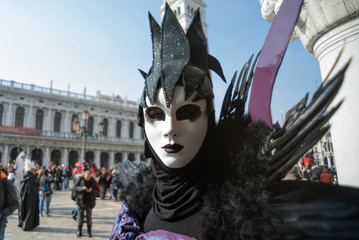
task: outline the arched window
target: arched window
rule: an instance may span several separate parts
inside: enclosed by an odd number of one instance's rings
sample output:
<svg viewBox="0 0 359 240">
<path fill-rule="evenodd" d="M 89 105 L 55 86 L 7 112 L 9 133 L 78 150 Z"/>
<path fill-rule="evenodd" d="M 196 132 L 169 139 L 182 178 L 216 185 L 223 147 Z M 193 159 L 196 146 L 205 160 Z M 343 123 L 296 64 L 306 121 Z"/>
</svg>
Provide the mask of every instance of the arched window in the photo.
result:
<svg viewBox="0 0 359 240">
<path fill-rule="evenodd" d="M 0 126 L 2 126 L 2 122 L 3 116 L 4 108 L 2 104 L 0 104 Z"/>
<path fill-rule="evenodd" d="M 73 132 L 77 131 L 73 128 L 73 124 L 72 124 L 75 120 L 79 121 L 78 115 L 74 114 L 72 115 L 71 126 L 71 132 L 75 133 Z"/>
<path fill-rule="evenodd" d="M 190 14 L 190 6 L 188 4 L 187 9 L 187 13 Z"/>
<path fill-rule="evenodd" d="M 74 166 L 79 160 L 79 155 L 77 151 L 73 150 L 69 153 L 69 157 L 68 155 L 69 159 L 68 158 L 69 162 L 69 166 L 72 168 L 74 168 Z"/>
<path fill-rule="evenodd" d="M 116 135 L 117 137 L 121 137 L 121 125 L 122 125 L 120 120 L 118 120 L 116 126 Z"/>
<path fill-rule="evenodd" d="M 134 126 L 133 122 L 130 122 L 129 127 L 129 138 L 133 138 L 134 136 Z"/>
<path fill-rule="evenodd" d="M 88 135 L 91 136 L 93 135 L 93 124 L 94 122 L 93 117 L 90 116 L 88 120 Z"/>
<path fill-rule="evenodd" d="M 333 157 L 330 157 L 330 160 L 331 166 L 334 166 L 334 162 Z"/>
<path fill-rule="evenodd" d="M 39 111 L 38 109 L 36 113 L 35 128 L 41 130 L 43 129 L 43 123 L 44 113 L 40 108 Z"/>
<path fill-rule="evenodd" d="M 191 13 L 192 17 L 194 14 L 194 10 L 195 9 L 191 8 Z"/>
<path fill-rule="evenodd" d="M 327 157 L 324 157 L 323 164 L 324 166 L 328 166 L 328 161 Z"/>
<path fill-rule="evenodd" d="M 179 7 L 177 8 L 178 14 L 179 17 L 181 14 L 181 8 Z"/>
<path fill-rule="evenodd" d="M 135 160 L 135 155 L 133 153 L 129 153 L 128 158 L 129 161 L 134 162 Z"/>
<path fill-rule="evenodd" d="M 116 164 L 122 161 L 122 154 L 118 152 L 118 153 L 115 154 L 115 162 L 114 160 L 115 164 Z"/>
<path fill-rule="evenodd" d="M 103 136 L 108 136 L 108 121 L 105 117 L 105 119 L 103 119 L 104 128 L 103 131 Z"/>
<path fill-rule="evenodd" d="M 35 162 L 35 163 L 40 165 L 41 166 L 42 166 L 42 162 L 43 156 L 42 150 L 40 148 L 36 148 L 32 150 L 31 155 L 31 160 Z"/>
<path fill-rule="evenodd" d="M 15 121 L 15 127 L 23 127 L 24 121 L 24 112 L 25 114 L 24 108 L 20 107 L 19 106 L 16 110 Z"/>
<path fill-rule="evenodd" d="M 101 169 L 103 167 L 108 168 L 109 166 L 109 156 L 106 152 L 102 152 L 100 158 L 100 165 Z"/>
<path fill-rule="evenodd" d="M 61 157 L 62 155 L 60 150 L 56 149 L 51 152 L 50 166 L 55 165 L 55 166 L 59 166 L 61 162 Z"/>
<path fill-rule="evenodd" d="M 87 151 L 85 155 L 86 161 L 86 162 L 90 162 L 90 163 L 94 162 L 94 158 L 95 156 L 93 152 L 94 151 Z"/>
<path fill-rule="evenodd" d="M 54 131 L 56 132 L 60 132 L 61 120 L 62 117 L 60 112 L 56 112 L 55 114 L 54 123 Z"/>
</svg>

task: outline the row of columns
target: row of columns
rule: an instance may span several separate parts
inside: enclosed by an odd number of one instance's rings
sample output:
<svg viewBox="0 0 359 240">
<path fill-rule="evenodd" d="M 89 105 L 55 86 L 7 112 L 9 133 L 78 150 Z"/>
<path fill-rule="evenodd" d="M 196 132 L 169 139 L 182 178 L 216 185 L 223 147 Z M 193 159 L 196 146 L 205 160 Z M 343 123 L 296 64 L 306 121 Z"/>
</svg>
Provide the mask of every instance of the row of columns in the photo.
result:
<svg viewBox="0 0 359 240">
<path fill-rule="evenodd" d="M 36 115 L 36 111 L 40 109 L 44 112 L 43 127 L 42 131 L 48 131 L 50 132 L 54 130 L 54 121 L 56 112 L 60 112 L 61 114 L 60 132 L 67 133 L 71 133 L 72 117 L 75 113 L 78 116 L 79 120 L 83 125 L 82 113 L 71 111 L 58 110 L 42 108 L 35 108 L 32 106 L 20 106 L 25 109 L 24 120 L 24 127 L 29 128 L 35 128 Z M 138 127 L 135 120 L 123 118 L 124 119 L 119 119 L 111 117 L 105 117 L 98 115 L 92 115 L 93 119 L 94 119 L 93 130 L 94 133 L 99 133 L 98 125 L 106 118 L 108 121 L 108 129 L 107 136 L 112 137 L 116 137 L 116 125 L 118 120 L 121 121 L 121 138 L 130 138 L 130 121 L 133 125 L 133 138 L 138 139 L 142 139 L 142 129 Z M 8 126 L 14 126 L 15 121 L 16 109 L 17 107 L 21 107 L 17 104 L 10 103 L 4 104 L 3 125 Z"/>
<path fill-rule="evenodd" d="M 68 167 L 69 163 L 69 153 L 72 151 L 76 151 L 79 157 L 77 161 L 81 161 L 84 159 L 81 155 L 81 149 L 72 149 L 67 148 L 55 149 L 49 147 L 41 148 L 35 146 L 33 147 L 27 146 L 21 149 L 25 150 L 27 153 L 31 154 L 32 150 L 40 148 L 43 153 L 42 162 L 42 166 L 50 166 L 51 156 L 51 152 L 58 149 L 61 153 L 61 160 L 60 165 L 63 164 Z M 115 162 L 115 153 L 122 153 L 122 160 L 128 160 L 129 153 L 133 153 L 135 156 L 135 162 L 141 162 L 141 156 L 142 152 L 121 151 L 113 150 L 90 149 L 86 152 L 94 152 L 94 161 L 97 167 L 101 167 L 101 154 L 104 152 L 108 154 L 109 158 L 108 160 L 109 166 L 114 166 Z M 9 145 L 5 144 L 1 150 L 2 159 L 1 162 L 3 165 L 7 165 L 10 160 L 10 152 L 11 150 Z M 16 145 L 12 147 L 17 147 Z"/>
</svg>

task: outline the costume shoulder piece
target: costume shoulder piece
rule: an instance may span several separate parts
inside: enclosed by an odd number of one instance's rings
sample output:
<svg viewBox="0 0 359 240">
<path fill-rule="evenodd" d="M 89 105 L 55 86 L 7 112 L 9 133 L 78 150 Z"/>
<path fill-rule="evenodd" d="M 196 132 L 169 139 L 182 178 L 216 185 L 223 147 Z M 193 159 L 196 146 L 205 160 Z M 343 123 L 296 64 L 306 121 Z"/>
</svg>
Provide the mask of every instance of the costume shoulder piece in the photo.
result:
<svg viewBox="0 0 359 240">
<path fill-rule="evenodd" d="M 330 127 L 328 121 L 340 106 L 341 102 L 330 109 L 327 109 L 339 90 L 344 78 L 348 64 L 331 79 L 321 85 L 308 104 L 308 94 L 287 112 L 284 126 L 275 125 L 272 130 L 262 121 L 252 121 L 250 116 L 245 115 L 245 105 L 257 56 L 253 62 L 253 55 L 242 70 L 238 78 L 234 75 L 224 99 L 219 122 L 217 128 L 217 143 L 218 149 L 216 159 L 222 159 L 216 166 L 218 175 L 224 175 L 223 182 L 216 182 L 211 186 L 205 200 L 202 222 L 203 239 L 320 239 L 324 236 L 334 239 L 354 239 L 359 237 L 359 193 L 357 189 L 304 182 L 285 182 L 281 180 L 307 151 L 327 133 Z"/>
<path fill-rule="evenodd" d="M 131 210 L 135 215 L 138 219 L 142 226 L 142 224 L 147 214 L 152 206 L 152 193 L 153 187 L 155 183 L 155 178 L 148 164 L 142 163 L 137 166 L 127 160 L 122 163 L 118 163 L 114 168 L 119 172 L 118 182 L 120 183 L 121 192 L 119 197 L 121 201 L 126 202 L 130 206 Z"/>
</svg>

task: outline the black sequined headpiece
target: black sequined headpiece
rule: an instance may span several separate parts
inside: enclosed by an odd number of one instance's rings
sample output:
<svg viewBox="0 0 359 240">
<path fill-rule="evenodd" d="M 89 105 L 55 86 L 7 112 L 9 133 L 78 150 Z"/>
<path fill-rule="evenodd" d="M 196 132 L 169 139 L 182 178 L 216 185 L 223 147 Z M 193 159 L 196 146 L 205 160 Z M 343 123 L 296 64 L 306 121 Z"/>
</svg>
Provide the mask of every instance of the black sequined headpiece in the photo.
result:
<svg viewBox="0 0 359 240">
<path fill-rule="evenodd" d="M 145 79 L 145 87 L 140 102 L 140 107 L 146 107 L 145 100 L 147 96 L 151 104 L 154 102 L 156 93 L 158 88 L 162 87 L 166 101 L 166 105 L 169 107 L 172 101 L 175 86 L 179 84 L 183 85 L 185 90 L 185 98 L 188 99 L 194 91 L 198 91 L 198 94 L 194 100 L 195 101 L 202 99 L 211 99 L 214 97 L 212 87 L 212 83 L 210 78 L 209 69 L 213 70 L 225 81 L 221 66 L 217 60 L 208 54 L 207 49 L 207 43 L 201 22 L 199 8 L 196 12 L 186 34 L 168 4 L 166 2 L 166 8 L 161 28 L 149 13 L 150 29 L 151 27 L 153 50 L 153 62 L 150 70 L 148 74 L 142 71 L 141 73 Z M 141 125 L 141 119 L 139 119 L 139 125 Z"/>
</svg>

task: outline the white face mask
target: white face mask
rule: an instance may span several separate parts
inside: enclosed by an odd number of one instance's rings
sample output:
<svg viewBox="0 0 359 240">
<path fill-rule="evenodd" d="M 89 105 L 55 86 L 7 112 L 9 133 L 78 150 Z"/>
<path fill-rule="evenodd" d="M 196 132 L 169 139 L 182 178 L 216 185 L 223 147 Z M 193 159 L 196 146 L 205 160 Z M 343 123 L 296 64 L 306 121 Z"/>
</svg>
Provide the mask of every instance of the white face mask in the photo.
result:
<svg viewBox="0 0 359 240">
<path fill-rule="evenodd" d="M 185 92 L 182 86 L 175 87 L 172 103 L 168 109 L 166 103 L 163 91 L 163 88 L 157 90 L 154 104 L 151 105 L 147 97 L 146 102 L 147 108 L 144 109 L 145 122 L 144 127 L 149 142 L 153 149 L 165 166 L 172 168 L 181 168 L 185 166 L 192 160 L 199 150 L 206 135 L 208 123 L 208 118 L 206 110 L 207 101 L 204 99 L 194 102 L 193 101 L 198 92 L 193 93 L 188 100 L 185 101 Z"/>
</svg>

